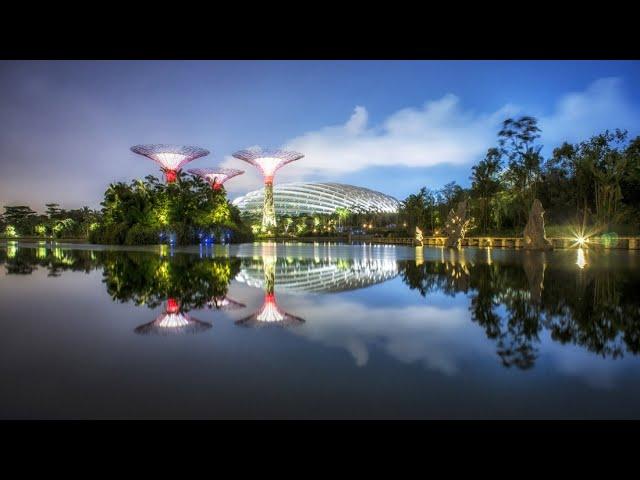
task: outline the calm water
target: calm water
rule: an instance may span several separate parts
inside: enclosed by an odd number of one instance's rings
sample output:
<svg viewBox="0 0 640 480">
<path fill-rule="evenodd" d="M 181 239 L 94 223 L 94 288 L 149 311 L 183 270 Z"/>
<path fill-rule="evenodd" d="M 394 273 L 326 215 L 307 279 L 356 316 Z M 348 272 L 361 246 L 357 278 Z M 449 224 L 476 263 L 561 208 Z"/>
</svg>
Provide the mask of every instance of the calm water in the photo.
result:
<svg viewBox="0 0 640 480">
<path fill-rule="evenodd" d="M 398 246 L 259 244 L 171 251 L 157 247 L 132 251 L 75 246 L 21 245 L 0 246 L 0 386 L 0 418 L 640 418 L 640 255 L 626 251 L 558 251 L 545 254 L 495 249 L 468 249 L 458 252 L 434 248 L 418 249 Z"/>
</svg>

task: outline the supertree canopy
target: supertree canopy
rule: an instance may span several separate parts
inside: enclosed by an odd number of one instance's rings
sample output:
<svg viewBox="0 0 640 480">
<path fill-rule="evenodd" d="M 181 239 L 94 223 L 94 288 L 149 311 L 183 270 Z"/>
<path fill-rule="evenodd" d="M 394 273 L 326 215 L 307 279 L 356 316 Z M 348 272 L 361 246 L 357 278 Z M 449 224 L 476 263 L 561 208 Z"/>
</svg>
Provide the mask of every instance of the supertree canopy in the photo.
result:
<svg viewBox="0 0 640 480">
<path fill-rule="evenodd" d="M 232 155 L 236 158 L 245 161 L 257 167 L 263 174 L 265 185 L 264 203 L 263 212 L 262 227 L 267 230 L 272 227 L 276 227 L 276 222 L 275 209 L 273 197 L 273 179 L 276 171 L 283 166 L 291 162 L 301 159 L 305 156 L 298 152 L 273 149 L 264 149 L 261 147 L 254 147 L 252 148 L 238 151 Z"/>
<path fill-rule="evenodd" d="M 194 333 L 199 333 L 208 330 L 212 325 L 196 319 L 180 311 L 180 305 L 178 301 L 170 297 L 167 301 L 164 311 L 154 321 L 140 326 L 135 329 L 136 333 L 145 335 L 154 334 L 166 335 L 171 334 Z"/>
<path fill-rule="evenodd" d="M 149 145 L 138 145 L 131 147 L 131 151 L 149 158 L 159 164 L 162 170 L 165 175 L 166 181 L 170 183 L 175 181 L 178 173 L 183 166 L 191 161 L 209 154 L 208 150 L 193 146 L 184 146 L 160 144 L 151 144 Z"/>
<path fill-rule="evenodd" d="M 220 189 L 225 182 L 231 178 L 240 175 L 245 172 L 242 170 L 226 168 L 203 168 L 201 169 L 191 169 L 187 171 L 190 173 L 199 176 L 208 182 L 214 190 Z"/>
<path fill-rule="evenodd" d="M 246 305 L 236 301 L 232 299 L 225 295 L 221 296 L 213 296 L 207 304 L 208 308 L 214 308 L 218 310 L 232 310 L 241 309 L 246 307 Z"/>
<path fill-rule="evenodd" d="M 242 326 L 265 326 L 269 325 L 290 326 L 295 326 L 305 323 L 304 319 L 290 314 L 282 310 L 277 304 L 275 294 L 275 271 L 276 257 L 269 254 L 270 252 L 263 250 L 263 263 L 264 275 L 265 295 L 263 304 L 260 309 L 251 315 L 237 321 L 236 324 Z"/>
</svg>

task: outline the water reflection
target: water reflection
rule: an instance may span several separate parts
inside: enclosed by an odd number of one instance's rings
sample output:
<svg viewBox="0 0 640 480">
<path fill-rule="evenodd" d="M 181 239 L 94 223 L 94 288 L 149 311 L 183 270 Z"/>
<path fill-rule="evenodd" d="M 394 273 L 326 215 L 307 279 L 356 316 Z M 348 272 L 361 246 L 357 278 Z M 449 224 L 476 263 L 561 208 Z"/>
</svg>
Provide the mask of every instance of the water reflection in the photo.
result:
<svg viewBox="0 0 640 480">
<path fill-rule="evenodd" d="M 490 248 L 454 250 L 423 248 L 396 250 L 410 255 L 412 261 L 395 254 L 396 249 L 354 246 L 286 246 L 270 244 L 241 246 L 242 256 L 215 256 L 213 251 L 199 254 L 70 249 L 46 244 L 27 249 L 12 243 L 8 248 L 0 248 L 0 261 L 7 275 L 29 275 L 42 268 L 55 278 L 65 271 L 89 272 L 100 269 L 106 290 L 114 301 L 156 308 L 161 306 L 165 309 L 155 320 L 136 329 L 137 333 L 203 331 L 212 325 L 189 316 L 189 310 L 206 309 L 241 313 L 252 298 L 230 298 L 229 287 L 235 281 L 240 285 L 263 290 L 261 305 L 254 313 L 234 322 L 240 326 L 299 325 L 296 333 L 309 339 L 346 348 L 361 366 L 367 362 L 369 346 L 386 342 L 396 358 L 423 358 L 427 363 L 441 365 L 447 371 L 455 371 L 452 354 L 469 347 L 469 326 L 477 325 L 486 345 L 490 345 L 502 366 L 529 370 L 539 359 L 543 344 L 573 345 L 602 357 L 615 358 L 640 352 L 640 274 L 633 254 L 588 253 L 582 249 L 547 253 L 502 251 Z M 376 304 L 379 295 L 392 291 L 385 282 L 400 283 L 425 299 L 426 305 Z M 453 353 L 437 345 L 437 340 L 450 331 L 461 337 Z M 355 302 L 342 295 L 372 286 L 376 292 Z M 447 308 L 432 302 L 443 295 L 452 299 Z M 275 293 L 286 294 L 285 306 L 279 304 Z M 448 338 L 450 345 L 458 341 Z"/>
<path fill-rule="evenodd" d="M 262 252 L 262 260 L 261 264 L 264 275 L 264 286 L 265 294 L 263 303 L 259 310 L 249 316 L 237 321 L 236 325 L 253 327 L 258 326 L 276 325 L 281 326 L 295 326 L 304 323 L 303 319 L 294 315 L 287 313 L 279 307 L 276 301 L 275 291 L 276 275 L 276 259 L 273 248 L 268 245 L 264 245 Z"/>
<path fill-rule="evenodd" d="M 161 335 L 193 333 L 199 333 L 207 330 L 213 326 L 209 323 L 200 321 L 181 311 L 180 304 L 176 299 L 170 298 L 166 302 L 164 311 L 154 321 L 140 326 L 135 329 L 136 333 L 144 335 L 156 334 Z"/>
</svg>

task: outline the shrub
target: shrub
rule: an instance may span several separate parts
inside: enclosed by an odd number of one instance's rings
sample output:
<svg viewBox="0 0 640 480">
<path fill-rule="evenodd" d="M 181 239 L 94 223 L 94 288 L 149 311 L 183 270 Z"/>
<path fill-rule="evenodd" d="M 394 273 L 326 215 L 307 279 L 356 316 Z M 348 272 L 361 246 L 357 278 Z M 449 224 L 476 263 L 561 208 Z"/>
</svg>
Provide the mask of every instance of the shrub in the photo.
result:
<svg viewBox="0 0 640 480">
<path fill-rule="evenodd" d="M 123 245 L 126 238 L 127 230 L 126 224 L 118 223 L 120 224 L 101 225 L 89 233 L 89 241 L 92 243 L 104 244 Z"/>
<path fill-rule="evenodd" d="M 127 230 L 124 244 L 129 245 L 140 245 L 159 244 L 159 232 L 156 228 L 138 224 L 136 224 Z"/>
</svg>

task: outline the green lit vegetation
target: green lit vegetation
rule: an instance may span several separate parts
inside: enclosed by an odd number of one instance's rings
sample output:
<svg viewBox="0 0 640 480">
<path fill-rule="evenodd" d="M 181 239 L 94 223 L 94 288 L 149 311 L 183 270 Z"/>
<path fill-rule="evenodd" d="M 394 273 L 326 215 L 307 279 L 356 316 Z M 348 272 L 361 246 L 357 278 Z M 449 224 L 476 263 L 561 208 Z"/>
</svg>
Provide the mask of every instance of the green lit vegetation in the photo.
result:
<svg viewBox="0 0 640 480">
<path fill-rule="evenodd" d="M 89 225 L 89 239 L 94 243 L 135 245 L 160 243 L 170 235 L 179 244 L 187 244 L 198 243 L 202 237 L 212 235 L 219 240 L 224 234 L 228 234 L 230 240 L 235 242 L 246 241 L 251 238 L 251 231 L 241 220 L 238 210 L 228 202 L 224 189 L 214 190 L 208 184 L 198 177 L 179 174 L 176 182 L 166 184 L 151 175 L 142 180 L 135 180 L 128 184 L 122 182 L 110 185 L 104 195 L 101 223 Z"/>
<path fill-rule="evenodd" d="M 63 239 L 67 238 L 80 239 L 87 239 L 91 224 L 99 221 L 101 213 L 85 207 L 79 209 L 67 210 L 63 209 L 56 203 L 47 203 L 45 214 L 39 214 L 28 206 L 4 206 L 4 212 L 0 217 L 0 229 L 7 238 L 16 238 L 30 237 Z"/>
<path fill-rule="evenodd" d="M 400 223 L 406 226 L 405 234 L 411 236 L 418 225 L 426 234 L 438 234 L 443 228 L 448 213 L 460 200 L 469 199 L 472 213 L 477 226 L 473 234 L 500 234 L 521 235 L 534 198 L 538 198 L 543 204 L 548 235 L 571 235 L 572 225 L 598 232 L 612 230 L 626 234 L 640 234 L 640 137 L 631 140 L 625 131 L 604 132 L 577 144 L 565 143 L 554 149 L 551 157 L 545 159 L 541 153 L 542 146 L 538 141 L 541 131 L 535 118 L 524 116 L 517 119 L 508 119 L 503 122 L 496 146 L 488 149 L 485 157 L 471 168 L 471 188 L 465 189 L 453 182 L 437 192 L 424 187 L 404 200 L 400 213 Z"/>
</svg>

